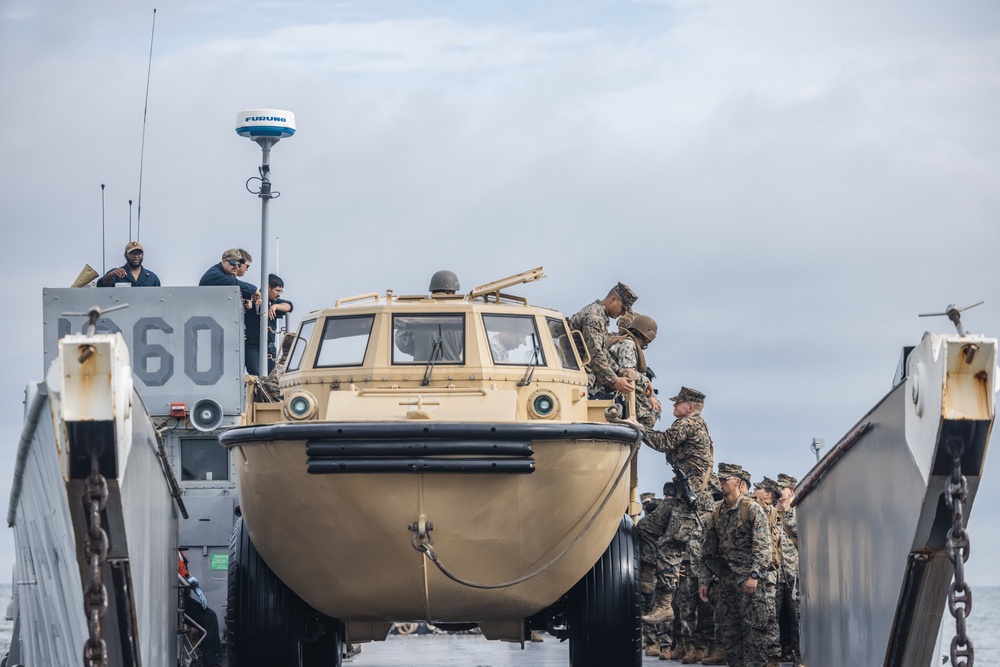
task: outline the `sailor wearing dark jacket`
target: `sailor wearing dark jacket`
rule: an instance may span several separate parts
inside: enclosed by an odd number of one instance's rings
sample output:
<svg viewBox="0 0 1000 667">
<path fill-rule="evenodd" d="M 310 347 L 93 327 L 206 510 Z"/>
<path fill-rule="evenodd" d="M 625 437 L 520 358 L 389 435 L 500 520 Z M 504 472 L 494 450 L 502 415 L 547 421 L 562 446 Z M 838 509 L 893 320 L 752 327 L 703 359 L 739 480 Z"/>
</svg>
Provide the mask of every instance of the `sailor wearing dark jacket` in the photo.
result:
<svg viewBox="0 0 1000 667">
<path fill-rule="evenodd" d="M 98 280 L 97 285 L 101 287 L 110 287 L 119 283 L 127 283 L 135 287 L 160 287 L 160 281 L 156 274 L 142 266 L 144 253 L 143 247 L 138 241 L 130 241 L 125 247 L 125 256 L 126 262 L 123 266 L 114 268 Z"/>
<path fill-rule="evenodd" d="M 238 249 L 232 248 L 223 253 L 221 262 L 210 267 L 204 274 L 199 282 L 199 286 L 225 286 L 230 285 L 239 286 L 245 308 L 247 301 L 252 302 L 260 299 L 260 294 L 256 286 L 240 280 L 236 277 L 240 268 L 247 262 Z"/>
</svg>

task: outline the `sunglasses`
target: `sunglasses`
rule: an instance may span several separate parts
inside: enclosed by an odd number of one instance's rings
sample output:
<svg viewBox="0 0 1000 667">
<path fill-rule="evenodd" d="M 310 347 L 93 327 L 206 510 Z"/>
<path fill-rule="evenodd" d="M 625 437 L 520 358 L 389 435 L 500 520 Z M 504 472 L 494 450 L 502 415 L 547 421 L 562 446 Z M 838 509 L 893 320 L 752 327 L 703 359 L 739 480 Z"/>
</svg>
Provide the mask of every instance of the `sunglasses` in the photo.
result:
<svg viewBox="0 0 1000 667">
<path fill-rule="evenodd" d="M 245 261 L 241 260 L 227 260 L 230 265 L 234 267 L 238 267 L 243 265 Z"/>
</svg>

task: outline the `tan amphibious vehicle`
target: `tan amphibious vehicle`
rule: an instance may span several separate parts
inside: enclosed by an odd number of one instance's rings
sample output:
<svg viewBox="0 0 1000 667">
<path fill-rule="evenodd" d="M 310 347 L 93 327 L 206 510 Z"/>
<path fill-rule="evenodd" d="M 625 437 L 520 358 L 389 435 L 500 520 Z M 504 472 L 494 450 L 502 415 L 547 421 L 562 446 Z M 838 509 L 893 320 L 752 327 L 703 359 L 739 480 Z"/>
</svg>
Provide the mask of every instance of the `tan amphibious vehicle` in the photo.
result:
<svg viewBox="0 0 1000 667">
<path fill-rule="evenodd" d="M 339 665 L 342 644 L 385 639 L 393 622 L 427 621 L 445 629 L 479 627 L 487 639 L 523 642 L 534 628 L 569 639 L 571 666 L 641 664 L 637 548 L 632 520 L 640 508 L 635 501 L 635 461 L 642 434 L 617 418 L 612 402 L 587 400 L 586 349 L 563 315 L 503 290 L 544 277 L 540 268 L 461 293 L 432 292 L 431 296 L 365 295 L 339 300 L 334 307 L 310 313 L 283 342 L 274 385 L 249 384 L 246 423 L 223 434 L 219 442 L 234 450 L 242 512 L 231 543 L 227 626 L 237 667 L 264 665 Z"/>
</svg>

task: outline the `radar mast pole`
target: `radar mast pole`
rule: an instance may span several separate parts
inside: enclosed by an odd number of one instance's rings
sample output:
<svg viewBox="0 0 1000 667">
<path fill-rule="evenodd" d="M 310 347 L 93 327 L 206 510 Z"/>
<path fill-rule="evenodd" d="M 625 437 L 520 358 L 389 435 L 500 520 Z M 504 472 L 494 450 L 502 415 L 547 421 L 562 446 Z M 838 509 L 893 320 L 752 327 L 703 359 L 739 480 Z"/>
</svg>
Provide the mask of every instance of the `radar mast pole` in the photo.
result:
<svg viewBox="0 0 1000 667">
<path fill-rule="evenodd" d="M 278 141 L 278 137 L 258 137 L 254 139 L 262 148 L 262 163 L 260 168 L 261 182 L 261 187 L 258 195 L 261 200 L 261 277 L 260 288 L 261 294 L 259 332 L 260 372 L 262 377 L 268 375 L 268 332 L 269 294 L 268 277 L 269 255 L 268 247 L 269 227 L 269 202 L 272 197 L 269 175 L 269 163 L 271 147 Z"/>
<path fill-rule="evenodd" d="M 247 190 L 261 198 L 261 279 L 260 283 L 261 301 L 258 311 L 260 317 L 259 330 L 259 361 L 258 376 L 263 377 L 269 374 L 267 361 L 268 345 L 268 319 L 269 301 L 268 297 L 269 253 L 268 248 L 269 226 L 269 201 L 279 196 L 278 192 L 272 191 L 270 179 L 270 150 L 282 138 L 294 136 L 295 130 L 294 114 L 288 111 L 269 109 L 254 109 L 241 112 L 237 117 L 236 131 L 239 135 L 251 139 L 262 148 L 262 163 L 259 169 L 260 179 L 250 178 L 247 182 Z M 260 180 L 260 190 L 254 191 L 249 187 L 252 180 Z"/>
</svg>

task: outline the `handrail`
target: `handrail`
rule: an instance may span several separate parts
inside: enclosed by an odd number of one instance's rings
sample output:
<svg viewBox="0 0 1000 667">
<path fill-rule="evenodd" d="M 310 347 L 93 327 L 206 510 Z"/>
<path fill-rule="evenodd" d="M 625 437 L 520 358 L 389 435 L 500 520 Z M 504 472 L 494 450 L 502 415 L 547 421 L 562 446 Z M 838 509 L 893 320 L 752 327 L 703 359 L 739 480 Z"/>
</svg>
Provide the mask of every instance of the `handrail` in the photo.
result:
<svg viewBox="0 0 1000 667">
<path fill-rule="evenodd" d="M 341 305 L 374 298 L 377 303 L 382 297 L 376 292 L 372 292 L 338 299 L 335 303 L 335 308 L 339 308 Z"/>
<path fill-rule="evenodd" d="M 37 390 L 25 417 L 25 421 L 18 447 L 7 518 L 8 527 L 13 527 L 16 519 L 17 507 L 23 484 L 23 476 L 27 458 L 37 425 L 41 410 L 48 397 L 48 387 L 43 381 L 37 384 Z"/>
<path fill-rule="evenodd" d="M 357 393 L 358 396 L 375 395 L 403 396 L 410 395 L 437 394 L 447 394 L 454 395 L 471 394 L 485 396 L 488 394 L 487 390 L 482 388 L 466 387 L 440 387 L 423 386 L 417 387 L 377 388 L 360 389 Z"/>
</svg>

